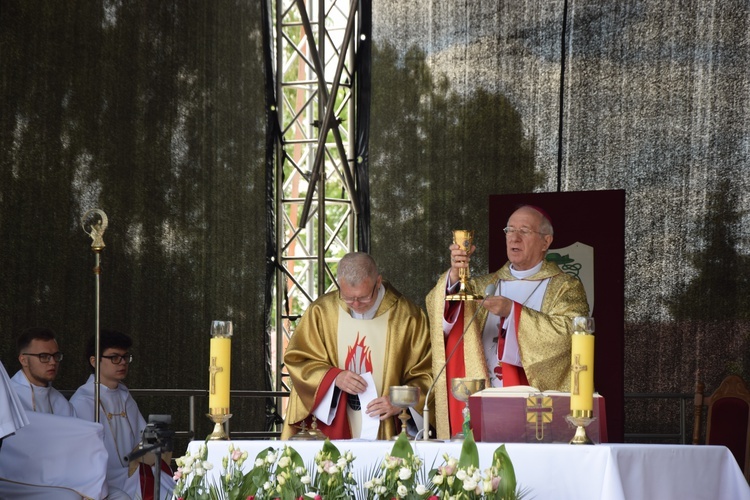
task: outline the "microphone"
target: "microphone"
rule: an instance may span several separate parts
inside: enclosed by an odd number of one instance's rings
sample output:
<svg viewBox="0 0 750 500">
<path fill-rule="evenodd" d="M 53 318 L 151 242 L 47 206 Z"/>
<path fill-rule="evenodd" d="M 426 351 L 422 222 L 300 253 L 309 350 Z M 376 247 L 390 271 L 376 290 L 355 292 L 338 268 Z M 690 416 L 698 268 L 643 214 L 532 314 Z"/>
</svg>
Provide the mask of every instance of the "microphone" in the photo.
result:
<svg viewBox="0 0 750 500">
<path fill-rule="evenodd" d="M 478 313 L 488 296 L 494 295 L 497 285 L 492 283 L 491 283 L 486 288 L 484 297 L 476 309 L 469 322 L 465 327 L 460 337 L 446 359 L 446 360 L 428 390 L 425 400 L 423 411 L 424 426 L 423 431 L 424 441 L 429 441 L 429 409 L 428 404 L 430 395 L 437 382 L 458 348 L 469 328 L 477 316 Z"/>
</svg>

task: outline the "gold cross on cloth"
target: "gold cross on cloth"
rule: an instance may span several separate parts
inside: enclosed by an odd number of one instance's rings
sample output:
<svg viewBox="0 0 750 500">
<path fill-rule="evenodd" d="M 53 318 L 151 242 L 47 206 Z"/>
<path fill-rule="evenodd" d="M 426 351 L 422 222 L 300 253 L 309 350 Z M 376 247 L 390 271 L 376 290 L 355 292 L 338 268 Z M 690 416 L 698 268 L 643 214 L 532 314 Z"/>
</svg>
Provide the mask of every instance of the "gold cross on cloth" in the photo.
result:
<svg viewBox="0 0 750 500">
<path fill-rule="evenodd" d="M 209 370 L 211 378 L 210 383 L 210 394 L 216 394 L 216 386 L 215 382 L 216 374 L 223 371 L 223 367 L 217 366 L 216 363 L 217 358 L 212 356 L 211 360 L 211 364 Z"/>
<path fill-rule="evenodd" d="M 580 355 L 576 354 L 574 358 L 574 362 L 571 368 L 574 374 L 574 383 L 572 391 L 572 395 L 580 395 L 579 380 L 581 371 L 588 371 L 588 365 L 580 365 Z"/>
<path fill-rule="evenodd" d="M 527 397 L 526 408 L 526 415 L 527 423 L 534 424 L 535 430 L 535 438 L 539 441 L 544 440 L 544 425 L 552 422 L 553 416 L 553 405 L 551 397 L 539 394 Z"/>
</svg>

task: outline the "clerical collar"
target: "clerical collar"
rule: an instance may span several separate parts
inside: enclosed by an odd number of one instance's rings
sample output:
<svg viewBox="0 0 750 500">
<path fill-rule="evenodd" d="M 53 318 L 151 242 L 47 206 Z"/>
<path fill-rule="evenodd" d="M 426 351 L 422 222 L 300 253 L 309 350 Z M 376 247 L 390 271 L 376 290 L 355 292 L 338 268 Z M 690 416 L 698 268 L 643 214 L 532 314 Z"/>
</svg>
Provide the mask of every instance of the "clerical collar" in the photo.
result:
<svg viewBox="0 0 750 500">
<path fill-rule="evenodd" d="M 384 297 L 385 293 L 384 287 L 381 282 L 376 299 L 370 309 L 369 309 L 363 313 L 356 313 L 353 309 L 349 309 L 352 318 L 357 319 L 373 319 L 377 310 L 381 303 Z"/>
<path fill-rule="evenodd" d="M 518 270 L 514 269 L 513 264 L 510 265 L 510 272 L 515 278 L 520 279 L 524 279 L 534 275 L 540 271 L 544 262 L 543 259 L 535 266 L 530 269 L 526 270 Z"/>
</svg>

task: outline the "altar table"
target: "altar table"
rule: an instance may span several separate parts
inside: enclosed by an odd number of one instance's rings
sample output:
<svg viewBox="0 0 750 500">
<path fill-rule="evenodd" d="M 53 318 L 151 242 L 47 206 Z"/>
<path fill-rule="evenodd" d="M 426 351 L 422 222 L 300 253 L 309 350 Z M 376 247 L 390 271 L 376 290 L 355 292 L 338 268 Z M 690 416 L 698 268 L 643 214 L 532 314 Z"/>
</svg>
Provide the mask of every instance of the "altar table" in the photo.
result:
<svg viewBox="0 0 750 500">
<path fill-rule="evenodd" d="M 700 500 L 750 500 L 750 488 L 730 451 L 722 446 L 619 444 L 580 445 L 508 443 L 506 448 L 513 463 L 519 486 L 530 490 L 526 498 L 532 499 L 612 500 L 683 499 Z M 373 465 L 378 465 L 385 455 L 392 450 L 393 442 L 381 441 L 337 440 L 331 442 L 342 452 L 351 451 L 354 457 L 355 479 L 359 470 L 370 470 Z M 232 441 L 235 447 L 248 452 L 249 458 L 245 464 L 245 471 L 251 470 L 256 455 L 269 446 L 278 449 L 288 445 L 300 453 L 309 469 L 315 455 L 322 447 L 323 441 L 242 441 Z M 443 463 L 443 452 L 458 459 L 461 451 L 461 442 L 412 442 L 415 453 L 421 457 L 428 470 Z M 229 441 L 209 441 L 208 446 L 208 459 L 215 467 L 209 472 L 216 480 L 221 472 L 221 459 L 228 454 Z M 477 443 L 482 471 L 488 467 L 499 443 Z M 202 441 L 194 441 L 189 444 L 188 451 L 195 454 Z"/>
</svg>

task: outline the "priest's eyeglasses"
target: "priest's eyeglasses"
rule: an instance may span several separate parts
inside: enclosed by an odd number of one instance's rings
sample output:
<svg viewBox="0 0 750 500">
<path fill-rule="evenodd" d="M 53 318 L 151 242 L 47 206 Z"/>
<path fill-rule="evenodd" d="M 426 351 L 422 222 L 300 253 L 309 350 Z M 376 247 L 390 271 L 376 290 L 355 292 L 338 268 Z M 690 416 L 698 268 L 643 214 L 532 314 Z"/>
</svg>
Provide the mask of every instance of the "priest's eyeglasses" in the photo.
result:
<svg viewBox="0 0 750 500">
<path fill-rule="evenodd" d="M 105 358 L 110 360 L 112 364 L 119 365 L 124 361 L 126 364 L 130 364 L 133 360 L 133 355 L 129 353 L 124 355 L 115 354 L 106 356 L 102 355 L 101 358 Z"/>
<path fill-rule="evenodd" d="M 350 305 L 356 302 L 363 304 L 368 304 L 374 300 L 374 294 L 378 284 L 377 279 L 369 296 L 361 297 L 353 297 L 355 298 L 341 296 L 341 294 L 339 293 L 341 300 Z"/>
<path fill-rule="evenodd" d="M 63 352 L 57 352 L 55 353 L 22 353 L 22 355 L 29 356 L 34 356 L 38 358 L 40 362 L 45 364 L 49 363 L 53 359 L 59 363 L 63 358 Z"/>
<path fill-rule="evenodd" d="M 504 227 L 503 232 L 508 236 L 512 236 L 516 234 L 520 235 L 522 237 L 526 237 L 534 233 L 542 235 L 546 234 L 539 231 L 535 231 L 527 228 L 522 228 Z"/>
</svg>

